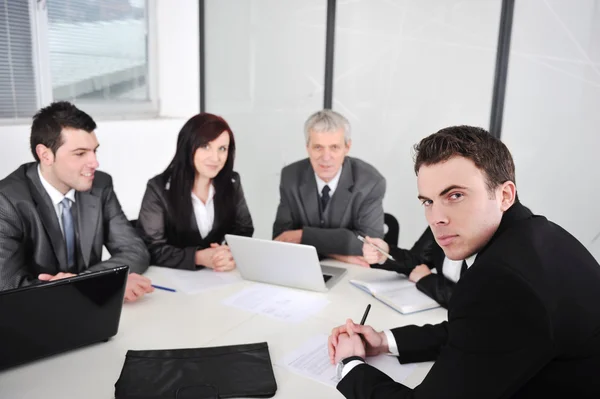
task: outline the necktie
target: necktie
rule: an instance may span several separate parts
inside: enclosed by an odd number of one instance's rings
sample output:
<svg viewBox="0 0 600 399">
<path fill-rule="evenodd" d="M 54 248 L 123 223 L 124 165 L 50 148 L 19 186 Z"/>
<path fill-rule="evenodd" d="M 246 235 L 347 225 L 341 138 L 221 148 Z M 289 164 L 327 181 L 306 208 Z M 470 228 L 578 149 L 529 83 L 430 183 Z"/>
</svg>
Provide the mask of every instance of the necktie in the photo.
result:
<svg viewBox="0 0 600 399">
<path fill-rule="evenodd" d="M 325 210 L 330 199 L 330 194 L 329 196 L 330 188 L 328 185 L 325 185 L 322 190 L 321 202 L 323 211 Z"/>
<path fill-rule="evenodd" d="M 63 227 L 63 232 L 66 245 L 67 253 L 67 261 L 69 269 L 75 265 L 75 233 L 73 219 L 72 215 L 71 208 L 72 203 L 70 199 L 65 198 L 60 202 L 62 210 L 61 216 Z"/>
<path fill-rule="evenodd" d="M 460 277 L 461 279 L 464 273 L 465 273 L 468 268 L 467 264 L 465 260 L 463 260 L 462 265 L 460 271 Z"/>
</svg>

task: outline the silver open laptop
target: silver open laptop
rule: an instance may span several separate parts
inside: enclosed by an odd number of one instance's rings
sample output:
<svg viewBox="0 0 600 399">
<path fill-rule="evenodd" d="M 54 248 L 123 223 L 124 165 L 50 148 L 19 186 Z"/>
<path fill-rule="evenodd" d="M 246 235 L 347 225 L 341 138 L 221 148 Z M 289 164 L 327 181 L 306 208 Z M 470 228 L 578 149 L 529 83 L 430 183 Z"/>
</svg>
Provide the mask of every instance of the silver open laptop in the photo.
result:
<svg viewBox="0 0 600 399">
<path fill-rule="evenodd" d="M 244 279 L 322 292 L 326 291 L 334 285 L 347 272 L 345 268 L 320 265 L 316 250 L 313 246 L 303 245 L 231 235 L 227 234 L 225 238 L 241 275 Z"/>
</svg>

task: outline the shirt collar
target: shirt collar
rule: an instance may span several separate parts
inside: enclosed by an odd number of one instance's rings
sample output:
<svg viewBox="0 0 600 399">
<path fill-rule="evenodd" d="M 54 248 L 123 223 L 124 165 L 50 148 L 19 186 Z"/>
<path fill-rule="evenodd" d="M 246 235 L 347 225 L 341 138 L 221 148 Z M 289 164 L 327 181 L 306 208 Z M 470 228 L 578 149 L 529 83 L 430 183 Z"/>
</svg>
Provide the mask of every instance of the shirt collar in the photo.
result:
<svg viewBox="0 0 600 399">
<path fill-rule="evenodd" d="M 330 189 L 330 193 L 333 194 L 339 182 L 343 167 L 342 165 L 338 171 L 338 172 L 331 181 L 327 183 L 320 178 L 319 177 L 315 172 L 315 175 L 316 181 L 319 194 L 321 194 L 323 189 L 325 185 L 328 185 Z"/>
<path fill-rule="evenodd" d="M 75 190 L 71 189 L 64 195 L 48 182 L 43 176 L 41 172 L 41 168 L 38 163 L 38 174 L 42 185 L 48 194 L 53 204 L 56 205 L 60 204 L 63 199 L 67 198 L 73 202 L 75 202 Z"/>
<path fill-rule="evenodd" d="M 467 266 L 468 268 L 472 266 L 477 256 L 477 253 L 476 253 L 465 259 L 465 261 L 467 264 Z"/>
</svg>

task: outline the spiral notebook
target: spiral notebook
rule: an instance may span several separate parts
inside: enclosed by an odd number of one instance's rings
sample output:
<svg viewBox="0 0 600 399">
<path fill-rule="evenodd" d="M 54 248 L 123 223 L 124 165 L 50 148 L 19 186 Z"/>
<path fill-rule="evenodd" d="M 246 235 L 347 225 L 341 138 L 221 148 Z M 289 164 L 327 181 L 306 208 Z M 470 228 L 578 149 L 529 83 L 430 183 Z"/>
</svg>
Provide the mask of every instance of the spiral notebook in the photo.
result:
<svg viewBox="0 0 600 399">
<path fill-rule="evenodd" d="M 417 289 L 416 285 L 405 276 L 395 272 L 381 271 L 375 275 L 371 274 L 362 278 L 350 280 L 350 283 L 373 296 L 380 301 L 397 311 L 403 314 L 407 314 L 439 307 L 440 305 L 434 300 Z"/>
</svg>

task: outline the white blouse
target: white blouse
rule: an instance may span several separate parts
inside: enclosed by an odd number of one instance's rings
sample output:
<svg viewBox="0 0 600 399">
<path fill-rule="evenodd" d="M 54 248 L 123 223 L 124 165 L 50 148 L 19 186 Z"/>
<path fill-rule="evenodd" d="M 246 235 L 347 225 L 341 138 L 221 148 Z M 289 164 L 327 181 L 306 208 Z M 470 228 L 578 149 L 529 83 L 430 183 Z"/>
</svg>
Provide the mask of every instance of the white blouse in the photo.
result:
<svg viewBox="0 0 600 399">
<path fill-rule="evenodd" d="M 202 238 L 205 238 L 212 229 L 214 221 L 214 200 L 215 190 L 213 185 L 211 184 L 209 188 L 209 191 L 206 203 L 204 203 L 193 193 L 191 193 L 193 209 L 198 228 Z"/>
</svg>

